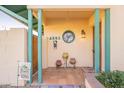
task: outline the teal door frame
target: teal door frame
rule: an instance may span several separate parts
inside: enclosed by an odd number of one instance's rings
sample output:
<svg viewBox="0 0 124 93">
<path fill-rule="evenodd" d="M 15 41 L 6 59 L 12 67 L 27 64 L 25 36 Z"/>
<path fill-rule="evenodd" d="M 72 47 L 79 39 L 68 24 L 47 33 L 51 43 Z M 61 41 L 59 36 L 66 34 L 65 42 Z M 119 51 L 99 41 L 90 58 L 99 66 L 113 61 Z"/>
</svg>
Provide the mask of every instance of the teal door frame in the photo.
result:
<svg viewBox="0 0 124 93">
<path fill-rule="evenodd" d="M 33 22 L 32 10 L 30 9 L 28 9 L 28 61 L 31 65 L 30 74 L 30 78 L 29 82 L 31 85 L 32 81 L 32 32 L 33 28 L 33 24 L 32 20 Z"/>
</svg>

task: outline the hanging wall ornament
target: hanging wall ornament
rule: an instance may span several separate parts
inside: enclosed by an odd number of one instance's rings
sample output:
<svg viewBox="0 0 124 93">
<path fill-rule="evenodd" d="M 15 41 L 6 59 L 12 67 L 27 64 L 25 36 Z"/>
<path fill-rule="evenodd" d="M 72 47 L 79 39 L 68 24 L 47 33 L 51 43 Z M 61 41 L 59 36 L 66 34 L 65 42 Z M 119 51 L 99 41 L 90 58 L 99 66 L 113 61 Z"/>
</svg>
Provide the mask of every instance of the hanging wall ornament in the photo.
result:
<svg viewBox="0 0 124 93">
<path fill-rule="evenodd" d="M 53 46 L 56 50 L 57 48 L 57 40 L 53 40 Z"/>
</svg>

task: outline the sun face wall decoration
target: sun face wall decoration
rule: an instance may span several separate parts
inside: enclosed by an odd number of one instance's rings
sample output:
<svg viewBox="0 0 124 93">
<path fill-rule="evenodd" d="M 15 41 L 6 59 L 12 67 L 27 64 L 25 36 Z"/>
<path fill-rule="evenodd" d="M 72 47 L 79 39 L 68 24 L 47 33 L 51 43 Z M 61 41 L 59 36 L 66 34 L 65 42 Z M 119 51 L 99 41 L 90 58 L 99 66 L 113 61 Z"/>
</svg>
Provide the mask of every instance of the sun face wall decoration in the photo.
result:
<svg viewBox="0 0 124 93">
<path fill-rule="evenodd" d="M 74 41 L 75 37 L 74 31 L 73 33 L 71 30 L 67 30 L 63 33 L 62 37 L 65 43 L 72 43 Z"/>
</svg>

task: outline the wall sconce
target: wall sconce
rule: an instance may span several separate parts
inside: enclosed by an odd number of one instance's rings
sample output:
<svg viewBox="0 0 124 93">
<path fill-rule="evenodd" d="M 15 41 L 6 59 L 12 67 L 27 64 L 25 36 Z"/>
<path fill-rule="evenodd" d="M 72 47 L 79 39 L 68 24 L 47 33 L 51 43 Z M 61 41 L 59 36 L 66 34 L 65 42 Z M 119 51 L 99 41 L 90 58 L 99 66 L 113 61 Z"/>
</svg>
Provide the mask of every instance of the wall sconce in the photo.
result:
<svg viewBox="0 0 124 93">
<path fill-rule="evenodd" d="M 84 30 L 82 28 L 81 32 L 81 36 L 82 38 L 86 38 L 86 34 Z"/>
</svg>

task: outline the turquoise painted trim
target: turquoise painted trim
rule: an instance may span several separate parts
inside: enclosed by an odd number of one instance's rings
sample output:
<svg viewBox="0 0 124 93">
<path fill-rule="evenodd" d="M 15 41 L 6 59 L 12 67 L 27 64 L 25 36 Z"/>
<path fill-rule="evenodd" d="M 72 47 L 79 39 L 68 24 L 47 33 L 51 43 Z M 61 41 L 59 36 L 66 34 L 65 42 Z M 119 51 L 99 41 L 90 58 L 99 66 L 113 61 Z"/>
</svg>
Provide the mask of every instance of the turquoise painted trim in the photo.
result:
<svg viewBox="0 0 124 93">
<path fill-rule="evenodd" d="M 42 10 L 40 9 L 38 9 L 38 83 L 42 83 L 43 82 L 42 79 Z"/>
<path fill-rule="evenodd" d="M 100 31 L 99 24 L 100 20 L 99 15 L 99 9 L 95 9 L 95 32 L 94 30 L 95 34 L 94 32 L 95 40 L 95 71 L 96 73 L 100 72 Z"/>
<path fill-rule="evenodd" d="M 105 9 L 105 72 L 110 72 L 110 9 Z"/>
<path fill-rule="evenodd" d="M 0 6 L 0 10 L 9 15 L 25 23 L 26 24 L 28 24 L 28 20 L 20 16 L 13 12 L 2 6 Z"/>
<path fill-rule="evenodd" d="M 30 75 L 30 79 L 29 83 L 31 84 L 32 82 L 32 35 L 33 25 L 33 21 L 32 10 L 30 9 L 28 9 L 28 62 L 30 62 L 31 64 L 31 68 L 30 72 L 31 70 Z"/>
</svg>

